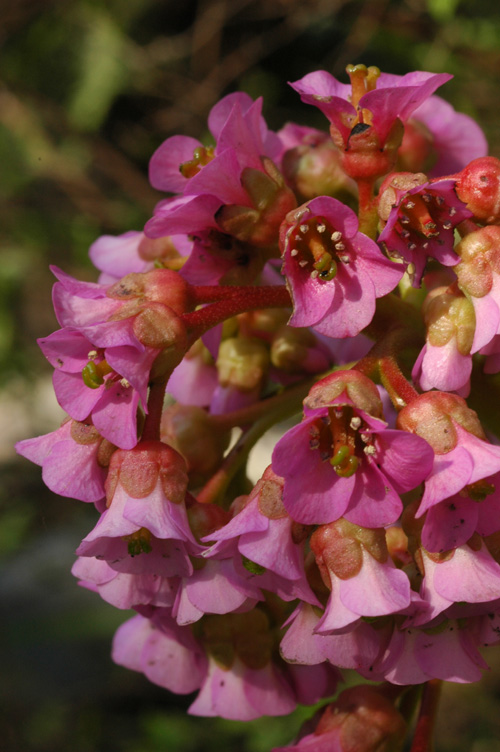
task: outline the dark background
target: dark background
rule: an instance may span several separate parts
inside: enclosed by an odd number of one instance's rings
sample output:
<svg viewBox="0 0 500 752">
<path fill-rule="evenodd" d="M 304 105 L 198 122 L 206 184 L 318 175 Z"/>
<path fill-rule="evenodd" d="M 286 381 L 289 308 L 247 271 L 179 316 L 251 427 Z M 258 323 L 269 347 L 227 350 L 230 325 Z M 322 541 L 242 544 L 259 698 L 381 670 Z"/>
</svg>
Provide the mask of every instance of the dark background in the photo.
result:
<svg viewBox="0 0 500 752">
<path fill-rule="evenodd" d="M 500 157 L 499 119 L 500 19 L 497 1 L 445 0 L 176 0 L 4 0 L 0 4 L 1 81 L 0 86 L 0 458 L 0 603 L 3 637 L 0 650 L 0 749 L 25 752 L 202 752 L 211 750 L 265 752 L 289 741 L 309 710 L 300 710 L 293 719 L 264 719 L 248 724 L 186 717 L 189 698 L 178 698 L 148 683 L 142 676 L 114 666 L 109 657 L 112 632 L 127 616 L 79 588 L 69 572 L 77 544 L 97 520 L 93 506 L 54 497 L 41 484 L 39 469 L 14 455 L 12 442 L 55 429 L 60 416 L 51 393 L 49 370 L 34 341 L 57 328 L 50 304 L 50 262 L 86 279 L 96 279 L 87 258 L 88 246 L 100 235 L 142 228 L 159 196 L 147 183 L 148 158 L 166 137 L 178 133 L 204 138 L 208 110 L 222 96 L 237 89 L 265 98 L 264 112 L 271 127 L 278 130 L 288 119 L 326 129 L 322 114 L 303 104 L 287 84 L 320 67 L 345 80 L 345 64 L 363 62 L 400 75 L 415 69 L 454 73 L 455 79 L 438 92 L 461 110 L 477 118 L 487 135 L 492 154 Z M 498 651 L 490 650 L 487 659 L 498 667 L 477 686 L 446 686 L 438 733 L 437 752 L 496 752 L 500 737 L 500 680 Z"/>
</svg>

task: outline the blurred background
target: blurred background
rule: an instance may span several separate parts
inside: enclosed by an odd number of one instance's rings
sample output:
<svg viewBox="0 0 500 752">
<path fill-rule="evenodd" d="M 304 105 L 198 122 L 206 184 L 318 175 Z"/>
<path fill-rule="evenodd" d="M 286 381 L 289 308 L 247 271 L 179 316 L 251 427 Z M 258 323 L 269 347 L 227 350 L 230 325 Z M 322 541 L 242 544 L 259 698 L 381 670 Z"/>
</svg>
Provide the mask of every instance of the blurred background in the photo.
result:
<svg viewBox="0 0 500 752">
<path fill-rule="evenodd" d="M 128 617 L 77 586 L 69 571 L 78 542 L 96 522 L 94 507 L 52 496 L 41 483 L 39 468 L 15 456 L 13 442 L 56 429 L 61 415 L 52 395 L 50 370 L 34 341 L 57 328 L 50 302 L 51 275 L 47 266 L 54 263 L 79 278 L 96 279 L 87 257 L 89 245 L 100 235 L 142 228 L 159 196 L 147 183 L 148 158 L 166 137 L 178 133 L 205 138 L 207 113 L 220 96 L 239 89 L 264 98 L 264 113 L 273 130 L 290 120 L 326 129 L 323 115 L 302 103 L 286 84 L 320 67 L 343 79 L 346 64 L 363 62 L 400 75 L 415 69 L 451 73 L 456 77 L 439 92 L 458 109 L 475 117 L 486 132 L 492 154 L 500 157 L 499 83 L 500 57 L 500 10 L 496 0 L 197 0 L 11 0 L 0 4 L 1 79 L 0 84 L 0 485 L 0 603 L 3 639 L 0 648 L 0 746 L 8 752 L 203 752 L 213 750 L 263 752 L 288 742 L 310 710 L 299 710 L 292 719 L 267 719 L 247 724 L 189 717 L 184 713 L 192 698 L 178 698 L 148 683 L 144 677 L 112 665 L 109 654 L 113 630 Z M 495 752 L 500 738 L 500 660 L 493 649 L 487 658 L 498 669 L 486 675 L 480 686 L 447 686 L 438 731 L 437 752 Z"/>
</svg>

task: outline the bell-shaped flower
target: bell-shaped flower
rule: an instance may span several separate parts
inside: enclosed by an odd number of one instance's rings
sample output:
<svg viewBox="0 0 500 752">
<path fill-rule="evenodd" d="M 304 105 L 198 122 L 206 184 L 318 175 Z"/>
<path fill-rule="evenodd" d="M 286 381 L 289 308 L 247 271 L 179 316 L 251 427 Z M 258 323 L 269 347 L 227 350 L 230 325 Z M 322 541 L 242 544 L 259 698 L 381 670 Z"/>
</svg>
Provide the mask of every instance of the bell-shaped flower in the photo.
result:
<svg viewBox="0 0 500 752">
<path fill-rule="evenodd" d="M 432 468 L 433 452 L 428 443 L 404 431 L 389 429 L 381 417 L 381 401 L 376 387 L 369 379 L 354 371 L 340 371 L 317 383 L 305 401 L 305 418 L 299 425 L 289 430 L 273 449 L 272 469 L 285 480 L 283 502 L 293 520 L 306 524 L 325 524 L 344 517 L 350 522 L 366 527 L 379 527 L 391 524 L 397 520 L 403 508 L 399 494 L 413 489 L 426 478 Z"/>
<path fill-rule="evenodd" d="M 381 187 L 379 201 L 379 215 L 384 225 L 377 241 L 386 247 L 390 257 L 402 260 L 406 265 L 414 287 L 419 287 L 428 257 L 434 258 L 445 266 L 455 266 L 460 259 L 454 251 L 454 228 L 465 219 L 471 217 L 471 213 L 457 196 L 455 189 L 456 181 L 452 179 L 430 181 L 421 173 L 398 173 L 387 176 Z"/>
<path fill-rule="evenodd" d="M 358 219 L 351 209 L 334 198 L 320 196 L 288 214 L 281 228 L 281 248 L 284 261 L 282 271 L 286 278 L 293 302 L 294 310 L 289 323 L 293 326 L 302 327 L 311 326 L 317 331 L 330 337 L 341 338 L 354 336 L 370 323 L 374 315 L 376 298 L 386 295 L 398 284 L 403 272 L 403 267 L 388 260 L 382 253 L 376 243 L 358 230 Z"/>
<path fill-rule="evenodd" d="M 110 458 L 116 447 L 101 436 L 93 425 L 67 420 L 55 431 L 45 435 L 21 441 L 16 444 L 16 452 L 42 467 L 42 479 L 51 491 L 60 495 L 88 502 L 98 502 L 105 497 L 105 482 Z"/>
</svg>

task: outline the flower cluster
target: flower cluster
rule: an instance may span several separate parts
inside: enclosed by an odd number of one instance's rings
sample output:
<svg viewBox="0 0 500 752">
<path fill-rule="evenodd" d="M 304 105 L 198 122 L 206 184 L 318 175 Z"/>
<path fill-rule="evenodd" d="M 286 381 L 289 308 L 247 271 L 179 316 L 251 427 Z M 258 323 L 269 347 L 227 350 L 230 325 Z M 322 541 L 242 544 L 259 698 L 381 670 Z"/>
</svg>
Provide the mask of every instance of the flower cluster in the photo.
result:
<svg viewBox="0 0 500 752">
<path fill-rule="evenodd" d="M 185 136 L 171 136 L 154 153 L 149 169 L 152 186 L 167 193 L 143 230 L 97 239 L 89 253 L 100 275 L 97 283 L 80 282 L 55 268 L 54 305 L 60 329 L 39 341 L 42 352 L 54 368 L 54 390 L 68 417 L 57 431 L 18 443 L 19 453 L 42 466 L 43 480 L 56 493 L 96 505 L 96 526 L 79 545 L 73 573 L 83 585 L 117 608 L 137 612 L 115 633 L 113 660 L 173 692 L 195 695 L 189 713 L 240 720 L 290 713 L 298 705 L 333 699 L 347 669 L 380 685 L 346 689 L 286 750 L 402 750 L 407 724 L 398 698 L 413 686 L 435 681 L 474 682 L 487 666 L 479 648 L 500 642 L 500 456 L 496 385 L 487 374 L 500 373 L 500 161 L 488 156 L 480 127 L 434 94 L 449 75 L 415 72 L 399 78 L 361 65 L 348 66 L 349 86 L 318 70 L 292 85 L 304 102 L 317 106 L 330 122 L 329 133 L 290 123 L 273 133 L 262 116 L 262 102 L 239 92 L 223 98 L 209 113 L 210 146 Z M 302 411 L 301 418 L 278 439 L 268 466 L 254 485 L 243 472 L 250 451 L 269 427 Z"/>
</svg>

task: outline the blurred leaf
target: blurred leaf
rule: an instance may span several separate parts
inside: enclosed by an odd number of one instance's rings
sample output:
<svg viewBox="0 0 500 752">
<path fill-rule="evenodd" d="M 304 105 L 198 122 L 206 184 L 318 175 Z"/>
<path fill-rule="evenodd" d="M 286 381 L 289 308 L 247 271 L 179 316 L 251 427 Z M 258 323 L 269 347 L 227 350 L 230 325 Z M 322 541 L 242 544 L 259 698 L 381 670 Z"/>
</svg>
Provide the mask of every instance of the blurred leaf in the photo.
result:
<svg viewBox="0 0 500 752">
<path fill-rule="evenodd" d="M 457 8 L 462 0 L 427 0 L 428 9 L 431 15 L 437 20 L 441 22 L 445 22 L 453 17 Z"/>
<path fill-rule="evenodd" d="M 88 17 L 80 54 L 80 65 L 79 76 L 69 106 L 69 118 L 81 130 L 94 130 L 99 127 L 107 115 L 113 101 L 128 79 L 127 56 L 124 52 L 125 40 L 117 26 L 105 14 L 96 10 Z"/>
</svg>

